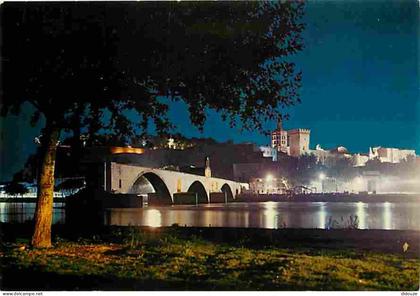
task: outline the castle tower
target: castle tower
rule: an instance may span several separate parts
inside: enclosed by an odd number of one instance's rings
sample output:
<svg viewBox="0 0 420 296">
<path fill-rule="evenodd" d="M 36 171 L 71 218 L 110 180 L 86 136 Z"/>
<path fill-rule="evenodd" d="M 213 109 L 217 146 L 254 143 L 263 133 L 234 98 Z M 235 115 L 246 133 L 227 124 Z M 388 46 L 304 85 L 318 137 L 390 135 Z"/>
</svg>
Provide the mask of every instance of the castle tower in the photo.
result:
<svg viewBox="0 0 420 296">
<path fill-rule="evenodd" d="M 205 177 L 211 177 L 211 173 L 210 162 L 208 155 L 205 159 L 205 169 L 204 173 Z"/>
<path fill-rule="evenodd" d="M 283 130 L 282 124 L 282 120 L 281 116 L 279 116 L 277 122 L 277 130 Z"/>
<path fill-rule="evenodd" d="M 286 130 L 283 130 L 282 121 L 282 119 L 280 115 L 278 118 L 277 125 L 277 129 L 272 132 L 271 135 L 271 146 L 280 152 L 286 153 L 288 154 L 288 135 Z"/>
<path fill-rule="evenodd" d="M 290 151 L 290 155 L 294 157 L 298 157 L 304 154 L 309 153 L 310 135 L 310 130 L 308 129 L 296 129 L 288 131 L 289 141 Z"/>
</svg>

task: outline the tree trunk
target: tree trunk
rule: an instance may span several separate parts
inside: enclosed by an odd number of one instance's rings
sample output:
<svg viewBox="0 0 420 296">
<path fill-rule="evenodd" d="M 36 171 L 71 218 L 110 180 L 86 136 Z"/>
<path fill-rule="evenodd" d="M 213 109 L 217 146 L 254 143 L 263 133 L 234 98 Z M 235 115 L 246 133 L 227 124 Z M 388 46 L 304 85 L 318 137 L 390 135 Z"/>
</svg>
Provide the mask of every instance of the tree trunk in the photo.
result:
<svg viewBox="0 0 420 296">
<path fill-rule="evenodd" d="M 54 182 L 54 177 L 56 153 L 60 130 L 47 120 L 46 126 L 42 137 L 41 150 L 41 169 L 38 176 L 37 204 L 35 214 L 35 222 L 34 233 L 32 239 L 32 246 L 38 248 L 46 248 L 51 247 L 51 233 L 53 204 Z"/>
</svg>

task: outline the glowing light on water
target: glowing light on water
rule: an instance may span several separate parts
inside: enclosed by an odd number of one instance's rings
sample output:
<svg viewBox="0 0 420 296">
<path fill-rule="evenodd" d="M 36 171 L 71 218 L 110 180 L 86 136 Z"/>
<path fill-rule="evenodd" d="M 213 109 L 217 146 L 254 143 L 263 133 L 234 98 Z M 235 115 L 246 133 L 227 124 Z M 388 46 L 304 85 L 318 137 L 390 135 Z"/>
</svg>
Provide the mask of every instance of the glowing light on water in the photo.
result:
<svg viewBox="0 0 420 296">
<path fill-rule="evenodd" d="M 154 227 L 158 227 L 162 226 L 162 220 L 160 211 L 156 209 L 148 209 L 145 213 L 145 225 L 148 226 Z"/>
<path fill-rule="evenodd" d="M 268 202 L 264 203 L 264 210 L 263 214 L 264 218 L 264 224 L 266 228 L 277 228 L 277 213 L 275 207 L 276 203 L 274 202 Z"/>
<path fill-rule="evenodd" d="M 247 227 L 245 228 L 249 227 L 249 212 L 246 212 L 244 219 L 244 224 L 243 224 L 244 226 L 242 227 Z"/>
<path fill-rule="evenodd" d="M 318 226 L 317 228 L 325 229 L 326 227 L 326 217 L 325 204 L 326 203 L 322 202 L 320 207 L 319 214 Z"/>
<path fill-rule="evenodd" d="M 1 218 L 0 222 L 5 223 L 3 222 L 7 222 L 6 218 L 4 214 L 8 211 L 6 211 L 7 207 L 6 209 L 6 203 L 4 202 L 0 202 L 0 210 Z"/>
<path fill-rule="evenodd" d="M 358 226 L 359 229 L 366 229 L 366 208 L 368 205 L 362 202 L 358 202 L 357 205 L 357 214 L 359 223 Z"/>
<path fill-rule="evenodd" d="M 392 220 L 391 205 L 389 202 L 385 202 L 384 205 L 383 216 L 384 224 L 383 228 L 387 230 L 393 229 L 392 228 Z"/>
</svg>

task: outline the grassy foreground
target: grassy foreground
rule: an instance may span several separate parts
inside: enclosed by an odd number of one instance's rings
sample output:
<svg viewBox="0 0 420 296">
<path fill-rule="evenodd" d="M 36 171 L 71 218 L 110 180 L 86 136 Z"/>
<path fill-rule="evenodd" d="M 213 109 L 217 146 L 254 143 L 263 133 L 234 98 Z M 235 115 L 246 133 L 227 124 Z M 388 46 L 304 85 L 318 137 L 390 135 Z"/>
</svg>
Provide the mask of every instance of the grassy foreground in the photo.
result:
<svg viewBox="0 0 420 296">
<path fill-rule="evenodd" d="M 257 247 L 240 242 L 212 242 L 194 236 L 186 237 L 177 235 L 176 232 L 158 232 L 133 229 L 116 235 L 120 240 L 96 239 L 73 241 L 58 239 L 52 249 L 31 249 L 22 241 L 3 245 L 1 250 L 2 282 L 0 288 L 12 290 L 394 290 L 403 291 L 419 289 L 420 262 L 419 258 L 409 258 L 401 254 L 387 254 L 378 252 L 329 249 L 310 249 L 297 246 L 293 248 L 280 248 L 274 244 L 266 243 Z"/>
</svg>

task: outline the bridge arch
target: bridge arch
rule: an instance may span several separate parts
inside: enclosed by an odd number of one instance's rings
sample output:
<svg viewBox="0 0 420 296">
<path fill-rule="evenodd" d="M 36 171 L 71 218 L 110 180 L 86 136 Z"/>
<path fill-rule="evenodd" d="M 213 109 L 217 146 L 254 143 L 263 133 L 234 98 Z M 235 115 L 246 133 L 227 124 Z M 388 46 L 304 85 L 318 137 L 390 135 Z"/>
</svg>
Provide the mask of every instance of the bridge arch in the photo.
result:
<svg viewBox="0 0 420 296">
<path fill-rule="evenodd" d="M 147 172 L 141 174 L 136 180 L 133 185 L 130 191 L 131 193 L 144 194 L 148 194 L 150 203 L 172 203 L 172 200 L 170 192 L 167 186 L 160 176 L 152 172 Z"/>
<path fill-rule="evenodd" d="M 208 202 L 208 198 L 206 190 L 203 184 L 199 181 L 194 181 L 190 186 L 188 189 L 188 192 L 191 193 L 197 193 L 198 197 L 198 203 L 206 203 Z"/>
<path fill-rule="evenodd" d="M 221 191 L 225 194 L 226 194 L 227 200 L 233 200 L 233 194 L 230 186 L 226 183 L 221 187 Z"/>
</svg>

